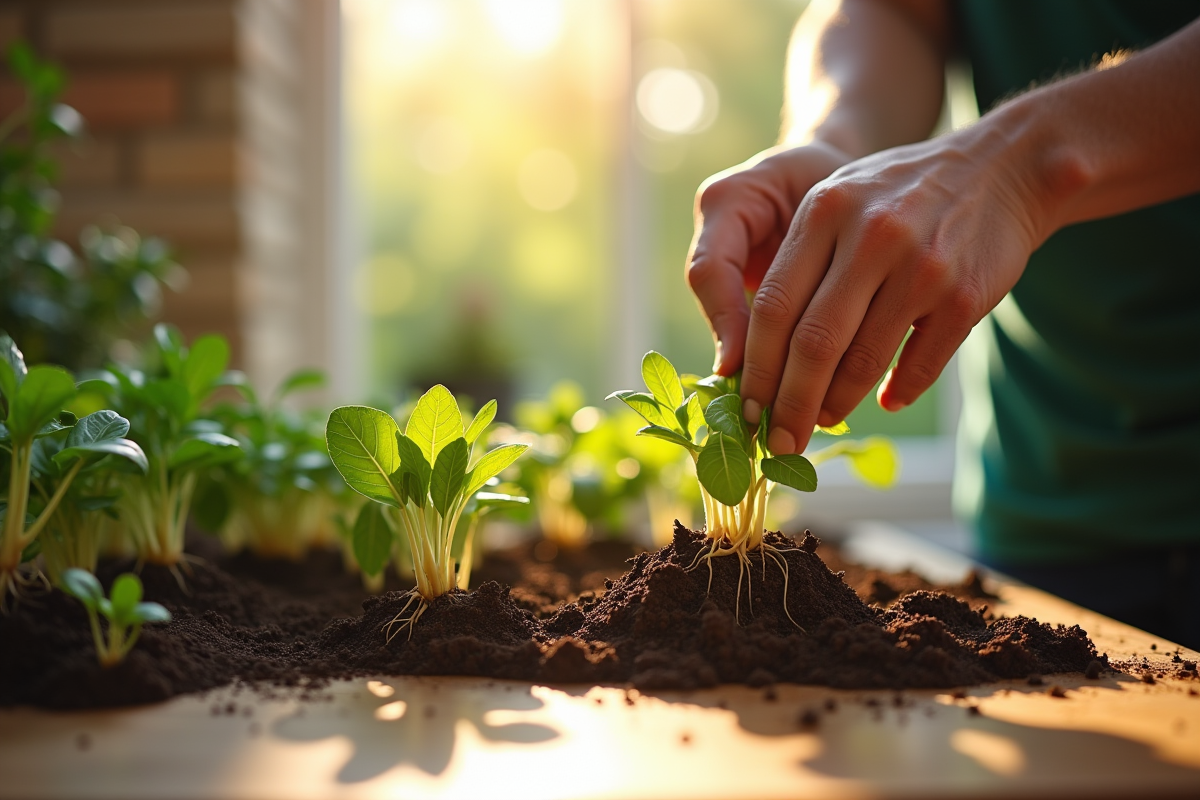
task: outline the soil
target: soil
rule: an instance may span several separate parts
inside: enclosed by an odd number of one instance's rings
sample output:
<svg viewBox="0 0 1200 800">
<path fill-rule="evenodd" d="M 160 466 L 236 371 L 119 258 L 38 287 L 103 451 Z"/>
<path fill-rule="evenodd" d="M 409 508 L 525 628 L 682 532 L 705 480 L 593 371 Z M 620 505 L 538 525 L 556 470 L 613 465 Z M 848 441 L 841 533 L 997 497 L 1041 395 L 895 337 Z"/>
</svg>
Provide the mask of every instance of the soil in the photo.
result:
<svg viewBox="0 0 1200 800">
<path fill-rule="evenodd" d="M 141 570 L 147 599 L 164 603 L 174 616 L 170 624 L 147 627 L 125 663 L 108 670 L 97 667 L 83 607 L 58 592 L 43 595 L 0 618 L 0 704 L 74 708 L 147 703 L 236 682 L 317 689 L 332 679 L 365 675 L 477 675 L 554 683 L 626 683 L 645 690 L 692 688 L 731 682 L 765 686 L 781 681 L 849 688 L 949 687 L 1086 669 L 1095 661 L 1107 664 L 1080 627 L 1052 627 L 1024 617 L 993 619 L 986 616 L 986 593 L 977 579 L 956 587 L 933 587 L 911 573 L 887 574 L 844 564 L 808 534 L 800 543 L 775 533 L 767 536 L 776 556 L 751 555 L 747 570 L 734 557 L 702 558 L 708 547 L 702 535 L 677 527 L 672 544 L 655 552 L 635 553 L 630 545 L 602 541 L 582 551 L 552 553 L 529 546 L 493 553 L 476 574 L 480 586 L 472 592 L 454 592 L 430 603 L 416 625 L 386 641 L 384 627 L 403 611 L 411 596 L 393 576 L 385 593 L 365 599 L 359 578 L 345 574 L 337 553 L 314 553 L 300 563 L 261 560 L 248 555 L 222 556 L 210 543 L 186 576 L 186 590 L 165 570 L 148 566 Z M 105 563 L 99 575 L 106 585 L 130 563 Z"/>
</svg>

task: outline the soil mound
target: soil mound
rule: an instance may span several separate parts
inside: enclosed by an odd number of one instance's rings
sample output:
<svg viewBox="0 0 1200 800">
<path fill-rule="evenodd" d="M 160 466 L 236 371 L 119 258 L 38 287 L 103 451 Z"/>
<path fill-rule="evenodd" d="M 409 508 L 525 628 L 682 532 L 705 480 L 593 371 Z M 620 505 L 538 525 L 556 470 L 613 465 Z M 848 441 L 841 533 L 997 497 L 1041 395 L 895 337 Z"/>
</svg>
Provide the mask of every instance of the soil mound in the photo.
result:
<svg viewBox="0 0 1200 800">
<path fill-rule="evenodd" d="M 687 689 L 731 681 L 759 685 L 782 681 L 848 688 L 949 687 L 1031 675 L 1085 670 L 1098 654 L 1081 628 L 1052 627 L 1024 617 L 992 619 L 953 595 L 923 590 L 906 594 L 886 608 L 868 604 L 816 555 L 818 540 L 809 534 L 799 543 L 778 534 L 767 535 L 768 553 L 752 553 L 747 564 L 730 554 L 707 559 L 708 539 L 677 525 L 672 545 L 636 556 L 623 576 L 578 595 L 585 572 L 515 589 L 490 580 L 472 592 L 455 591 L 429 604 L 414 627 L 387 639 L 388 624 L 416 609 L 408 592 L 390 591 L 362 602 L 358 616 L 347 616 L 348 598 L 362 591 L 330 572 L 331 593 L 318 592 L 302 565 L 258 564 L 246 556 L 193 565 L 182 588 L 172 573 L 147 566 L 142 573 L 147 598 L 167 605 L 174 617 L 168 625 L 148 627 L 124 665 L 105 671 L 96 664 L 85 613 L 77 602 L 59 593 L 48 594 L 0 618 L 0 706 L 27 704 L 61 708 L 130 705 L 242 681 L 313 688 L 330 679 L 375 674 L 476 675 L 557 683 L 629 682 L 642 689 Z M 548 584 L 577 597 L 551 612 L 537 596 Z M 110 564 L 99 576 L 106 585 L 128 564 Z M 315 568 L 320 580 L 332 568 L 319 559 Z"/>
</svg>

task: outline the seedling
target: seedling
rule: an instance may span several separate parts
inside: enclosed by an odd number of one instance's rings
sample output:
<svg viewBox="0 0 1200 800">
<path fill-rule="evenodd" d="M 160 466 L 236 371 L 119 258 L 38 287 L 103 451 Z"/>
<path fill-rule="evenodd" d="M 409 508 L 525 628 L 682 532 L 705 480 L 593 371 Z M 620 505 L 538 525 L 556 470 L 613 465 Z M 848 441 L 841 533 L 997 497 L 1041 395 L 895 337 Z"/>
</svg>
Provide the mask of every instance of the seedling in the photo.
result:
<svg viewBox="0 0 1200 800">
<path fill-rule="evenodd" d="M 110 397 L 117 408 L 129 418 L 134 436 L 143 445 L 148 461 L 148 476 L 122 476 L 120 501 L 116 504 L 124 530 L 135 547 L 140 560 L 170 567 L 182 587 L 178 566 L 183 559 L 184 530 L 200 470 L 239 458 L 241 451 L 237 440 L 227 435 L 219 422 L 199 417 L 203 405 L 217 387 L 235 379 L 225 373 L 230 347 L 220 335 L 199 336 L 188 348 L 177 330 L 164 324 L 155 327 L 155 338 L 163 366 L 157 377 L 111 365 L 98 379 L 87 382 L 88 388 Z"/>
<path fill-rule="evenodd" d="M 109 598 L 105 597 L 100 583 L 93 574 L 81 569 L 71 568 L 63 572 L 61 585 L 63 590 L 80 601 L 86 609 L 99 662 L 102 667 L 111 667 L 121 662 L 134 646 L 145 623 L 168 623 L 172 618 L 166 608 L 156 602 L 142 602 L 143 588 L 138 576 L 130 573 L 119 575 L 114 582 Z M 102 630 L 100 616 L 107 621 L 107 637 Z"/>
<path fill-rule="evenodd" d="M 608 397 L 620 399 L 650 424 L 637 432 L 682 446 L 694 460 L 705 516 L 705 532 L 711 544 L 697 556 L 693 568 L 703 561 L 709 566 L 711 579 L 712 558 L 735 555 L 740 563 L 735 614 L 740 613 L 741 582 L 750 564 L 750 552 L 759 552 L 765 567 L 766 559 L 771 558 L 784 574 L 784 610 L 792 619 L 786 605 L 787 565 L 781 550 L 764 541 L 764 523 L 770 490 L 779 483 L 803 492 L 813 492 L 818 484 L 813 462 L 801 454 L 772 455 L 766 441 L 770 423 L 770 409 L 764 410 L 757 428 L 752 430 L 743 415 L 737 377 L 688 378 L 687 385 L 693 391 L 685 396 L 684 383 L 675 369 L 663 355 L 651 350 L 642 361 L 642 374 L 649 393 L 619 390 Z M 856 454 L 864 462 L 870 458 L 882 463 L 895 456 L 886 440 L 874 439 L 855 447 L 837 447 L 813 456 L 818 462 L 839 454 Z M 839 436 L 849 431 L 844 422 L 829 428 L 816 428 L 825 433 Z M 871 477 L 881 476 L 885 469 L 867 471 Z"/>
<path fill-rule="evenodd" d="M 409 634 L 431 601 L 459 586 L 452 551 L 456 527 L 470 500 L 494 477 L 510 465 L 528 448 L 523 444 L 503 444 L 474 460 L 473 447 L 494 419 L 497 407 L 494 399 L 484 406 L 465 429 L 457 401 L 444 386 L 436 385 L 418 400 L 403 432 L 387 412 L 364 406 L 343 406 L 332 411 L 325 430 L 329 456 L 349 487 L 379 504 L 384 525 L 362 523 L 364 531 L 355 530 L 355 550 L 365 571 L 381 570 L 391 546 L 386 531 L 402 531 L 412 559 L 416 585 L 400 612 L 384 627 L 388 642 L 407 627 Z M 359 536 L 372 538 L 371 547 L 359 547 Z"/>
<path fill-rule="evenodd" d="M 268 400 L 261 400 L 247 383 L 238 384 L 245 403 L 222 403 L 212 414 L 240 444 L 245 457 L 207 472 L 198 486 L 193 518 L 204 530 L 219 532 L 230 547 L 247 547 L 261 557 L 299 559 L 312 544 L 335 540 L 332 517 L 337 504 L 332 494 L 342 483 L 326 454 L 322 419 L 290 412 L 282 406 L 284 399 L 295 393 L 321 387 L 327 382 L 323 372 L 307 369 L 290 374 Z"/>
<path fill-rule="evenodd" d="M 9 452 L 7 497 L 3 510 L 3 533 L 0 542 L 0 609 L 10 593 L 16 595 L 33 580 L 20 572 L 21 564 L 36 555 L 38 538 L 56 512 L 75 479 L 86 468 L 109 456 L 125 459 L 144 472 L 147 460 L 137 444 L 124 438 L 129 423 L 111 410 L 98 411 L 78 421 L 62 408 L 77 392 L 71 375 L 60 368 L 41 365 L 27 368 L 22 354 L 10 337 L 0 332 L 0 390 L 4 404 L 4 420 L 0 428 L 0 448 Z"/>
</svg>

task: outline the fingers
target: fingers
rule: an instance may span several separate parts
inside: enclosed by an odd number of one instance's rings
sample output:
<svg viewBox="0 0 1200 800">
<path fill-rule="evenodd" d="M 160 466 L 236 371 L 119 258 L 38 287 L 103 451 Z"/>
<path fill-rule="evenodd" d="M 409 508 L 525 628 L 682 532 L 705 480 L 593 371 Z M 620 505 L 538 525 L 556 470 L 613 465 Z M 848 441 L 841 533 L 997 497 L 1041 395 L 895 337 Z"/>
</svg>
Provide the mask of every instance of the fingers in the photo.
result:
<svg viewBox="0 0 1200 800">
<path fill-rule="evenodd" d="M 911 312 L 906 314 L 910 292 L 898 281 L 888 280 L 872 299 L 862 324 L 839 362 L 824 398 L 817 420 L 819 426 L 832 426 L 842 421 L 866 396 L 885 374 L 911 325 Z"/>
<path fill-rule="evenodd" d="M 840 246 L 832 267 L 798 322 L 790 339 L 786 363 L 772 407 L 772 429 L 767 442 L 774 453 L 781 454 L 803 452 L 817 421 L 832 379 L 845 353 L 861 327 L 876 290 L 870 274 L 859 269 L 859 258 L 844 254 Z"/>
<path fill-rule="evenodd" d="M 905 344 L 895 368 L 889 371 L 879 388 L 877 397 L 880 406 L 889 411 L 898 411 L 912 403 L 933 385 L 953 355 L 968 335 L 976 319 L 967 319 L 971 314 L 964 315 L 951 308 L 944 307 L 913 324 L 914 330 Z"/>
<path fill-rule="evenodd" d="M 748 188 L 739 188 L 735 176 L 702 188 L 698 202 L 696 236 L 687 261 L 687 280 L 712 330 L 716 344 L 715 373 L 730 375 L 741 367 L 750 315 L 744 288 L 746 281 L 754 277 L 746 274 L 747 269 L 753 272 L 762 256 L 764 242 L 768 244 L 777 225 L 776 208 Z"/>
</svg>

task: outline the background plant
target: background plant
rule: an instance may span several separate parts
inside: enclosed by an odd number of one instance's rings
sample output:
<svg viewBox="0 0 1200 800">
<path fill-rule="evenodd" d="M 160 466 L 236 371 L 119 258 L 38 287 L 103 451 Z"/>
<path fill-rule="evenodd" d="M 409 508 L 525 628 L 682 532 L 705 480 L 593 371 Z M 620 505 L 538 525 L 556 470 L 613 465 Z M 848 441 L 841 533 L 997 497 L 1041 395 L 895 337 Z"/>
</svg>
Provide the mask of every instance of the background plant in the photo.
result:
<svg viewBox="0 0 1200 800">
<path fill-rule="evenodd" d="M 52 184 L 58 169 L 48 150 L 55 141 L 82 136 L 83 120 L 75 110 L 57 101 L 66 80 L 61 70 L 36 58 L 27 46 L 18 43 L 9 50 L 7 64 L 23 93 L 22 104 L 0 123 L 0 326 L 20 342 L 31 363 L 54 363 L 75 370 L 102 366 L 117 339 L 142 336 L 148 321 L 159 313 L 163 286 L 181 289 L 187 276 L 160 239 L 143 239 L 132 229 L 116 226 L 107 229 L 91 226 L 82 231 L 80 253 L 49 235 L 59 200 Z"/>
<path fill-rule="evenodd" d="M 324 386 L 328 380 L 320 370 L 305 369 L 289 374 L 270 398 L 263 402 L 248 383 L 240 383 L 241 402 L 225 402 L 214 408 L 213 415 L 240 444 L 244 457 L 209 470 L 200 480 L 194 517 L 201 527 L 220 534 L 230 548 L 246 547 L 262 557 L 301 558 L 310 547 L 334 544 L 338 538 L 336 519 L 340 497 L 345 491 L 344 484 L 326 453 L 321 416 L 293 412 L 284 407 L 284 401 L 294 394 Z"/>
<path fill-rule="evenodd" d="M 55 515 L 72 484 L 85 468 L 96 467 L 110 455 L 131 462 L 135 469 L 146 470 L 146 458 L 136 443 L 122 437 L 128 432 L 128 422 L 111 410 L 98 411 L 79 420 L 63 408 L 77 393 L 72 375 L 58 367 L 39 365 L 27 368 L 21 351 L 7 334 L 0 333 L 0 391 L 4 414 L 0 434 L 0 448 L 7 451 L 3 531 L 0 541 L 0 605 L 10 593 L 17 593 L 25 581 L 19 567 L 36 555 L 39 536 Z"/>
<path fill-rule="evenodd" d="M 188 347 L 176 328 L 161 324 L 155 327 L 155 350 L 161 366 L 151 373 L 111 365 L 83 387 L 102 395 L 130 420 L 133 437 L 143 446 L 149 464 L 146 477 L 126 476 L 119 480 L 121 495 L 117 505 L 123 530 L 141 560 L 174 568 L 182 561 L 185 527 L 199 474 L 207 468 L 239 458 L 242 453 L 238 441 L 225 433 L 221 422 L 201 415 L 216 388 L 238 380 L 224 372 L 229 360 L 229 344 L 219 335 L 200 336 Z"/>
<path fill-rule="evenodd" d="M 363 406 L 346 406 L 334 409 L 325 428 L 329 456 L 349 486 L 382 506 L 383 526 L 374 526 L 373 533 L 382 539 L 401 531 L 412 559 L 416 584 L 404 607 L 387 627 L 390 641 L 394 624 L 412 629 L 430 601 L 460 586 L 452 552 L 458 522 L 471 498 L 526 450 L 525 444 L 503 444 L 474 459 L 473 447 L 493 420 L 497 409 L 495 401 L 487 402 L 466 427 L 456 400 L 446 388 L 437 384 L 418 400 L 403 432 L 387 412 Z M 391 547 L 377 546 L 368 557 L 365 547 L 358 561 L 368 572 Z M 360 551 L 356 524 L 356 552 Z"/>
</svg>

